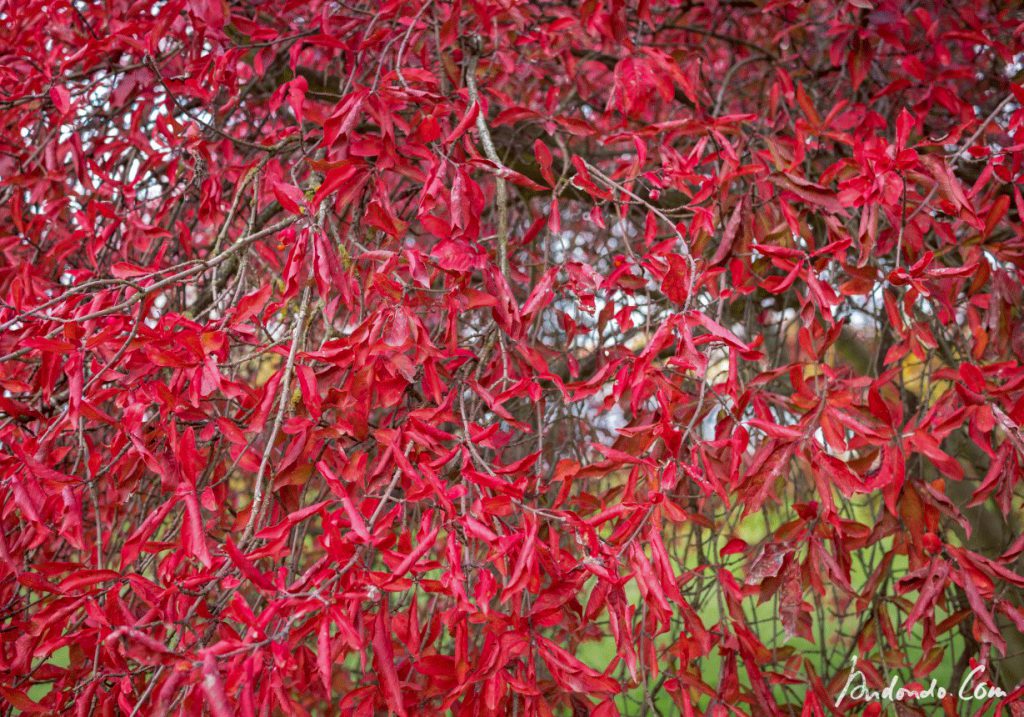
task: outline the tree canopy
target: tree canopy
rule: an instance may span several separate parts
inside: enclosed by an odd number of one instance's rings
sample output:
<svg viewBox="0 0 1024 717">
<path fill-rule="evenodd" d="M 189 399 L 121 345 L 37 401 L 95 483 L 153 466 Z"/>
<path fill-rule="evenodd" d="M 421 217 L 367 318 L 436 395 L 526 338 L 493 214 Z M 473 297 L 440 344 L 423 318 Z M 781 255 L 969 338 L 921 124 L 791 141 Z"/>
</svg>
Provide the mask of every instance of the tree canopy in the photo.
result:
<svg viewBox="0 0 1024 717">
<path fill-rule="evenodd" d="M 454 0 L 245 0 L 0 0 L 0 713 L 262 715 L 831 715 L 854 658 L 870 686 L 939 678 L 951 695 L 903 705 L 913 715 L 1012 705 L 1024 674 L 1024 535 L 1020 532 L 1024 446 L 1023 15 L 1018 2 L 897 2 L 893 0 Z M 966 677 L 1006 694 L 968 704 L 953 694 Z"/>
</svg>

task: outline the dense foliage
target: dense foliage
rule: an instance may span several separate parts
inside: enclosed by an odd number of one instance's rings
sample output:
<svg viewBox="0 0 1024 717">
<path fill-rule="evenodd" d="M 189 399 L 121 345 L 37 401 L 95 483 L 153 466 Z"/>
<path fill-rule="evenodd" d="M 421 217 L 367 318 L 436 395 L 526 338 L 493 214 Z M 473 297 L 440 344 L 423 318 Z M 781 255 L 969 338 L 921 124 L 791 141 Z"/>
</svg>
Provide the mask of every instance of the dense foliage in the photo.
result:
<svg viewBox="0 0 1024 717">
<path fill-rule="evenodd" d="M 249 0 L 0 0 L 0 713 L 453 715 L 830 714 L 854 656 L 869 682 L 984 679 L 1011 695 L 1024 675 L 1024 537 L 1020 530 L 1024 408 L 1024 197 L 1024 17 L 1017 2 L 542 0 Z M 941 706 L 906 703 L 911 715 L 978 710 L 950 695 Z"/>
</svg>

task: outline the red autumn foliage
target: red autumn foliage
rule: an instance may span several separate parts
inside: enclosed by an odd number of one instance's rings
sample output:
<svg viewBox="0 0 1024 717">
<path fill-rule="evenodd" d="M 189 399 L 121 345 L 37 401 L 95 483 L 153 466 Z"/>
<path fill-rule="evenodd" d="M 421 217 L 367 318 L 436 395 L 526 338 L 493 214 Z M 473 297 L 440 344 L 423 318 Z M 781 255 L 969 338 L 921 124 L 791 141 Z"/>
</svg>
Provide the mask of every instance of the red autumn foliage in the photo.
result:
<svg viewBox="0 0 1024 717">
<path fill-rule="evenodd" d="M 976 665 L 1013 700 L 1024 671 L 1024 537 L 1020 537 L 1024 399 L 1024 197 L 1024 20 L 1015 2 L 589 0 L 566 3 L 514 0 L 300 2 L 3 0 L 0 15 L 0 713 L 454 715 L 831 714 L 853 654 L 872 686 L 943 672 L 957 682 Z M 909 713 L 967 710 L 949 699 Z"/>
</svg>

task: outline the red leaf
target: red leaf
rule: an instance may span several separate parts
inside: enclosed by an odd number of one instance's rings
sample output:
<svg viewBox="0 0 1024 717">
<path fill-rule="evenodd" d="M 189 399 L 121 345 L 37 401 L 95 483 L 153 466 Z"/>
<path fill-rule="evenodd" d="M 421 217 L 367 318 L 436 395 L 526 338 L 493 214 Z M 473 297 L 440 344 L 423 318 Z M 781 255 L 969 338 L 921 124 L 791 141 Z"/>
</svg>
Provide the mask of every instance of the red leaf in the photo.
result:
<svg viewBox="0 0 1024 717">
<path fill-rule="evenodd" d="M 374 654 L 374 661 L 380 682 L 380 688 L 388 708 L 400 717 L 406 717 L 400 680 L 395 669 L 391 633 L 386 604 L 382 604 L 377 614 L 373 629 L 372 643 Z"/>
<path fill-rule="evenodd" d="M 741 554 L 747 549 L 747 543 L 741 539 L 737 538 L 731 538 L 719 552 L 720 556 L 724 557 L 728 555 Z"/>
<path fill-rule="evenodd" d="M 20 711 L 25 713 L 36 714 L 49 713 L 48 709 L 31 700 L 24 691 L 11 688 L 0 685 L 0 695 L 6 700 L 8 704 Z"/>
<path fill-rule="evenodd" d="M 216 717 L 228 717 L 233 713 L 226 697 L 215 657 L 208 649 L 203 656 L 201 671 L 202 678 L 201 686 L 211 713 Z"/>
<path fill-rule="evenodd" d="M 475 122 L 480 110 L 479 104 L 475 102 L 468 107 L 466 112 L 458 124 L 448 136 L 444 140 L 444 145 L 450 145 L 463 135 L 468 129 Z"/>
<path fill-rule="evenodd" d="M 721 239 L 709 263 L 712 266 L 716 265 L 728 256 L 731 250 L 739 229 L 743 217 L 744 199 L 742 196 L 736 204 L 723 232 Z"/>
<path fill-rule="evenodd" d="M 257 569 L 253 563 L 236 546 L 230 536 L 224 544 L 224 549 L 231 561 L 239 570 L 242 574 L 260 588 L 264 590 L 274 590 L 273 582 L 265 575 Z"/>
<path fill-rule="evenodd" d="M 184 497 L 186 508 L 183 518 L 182 535 L 184 546 L 189 554 L 197 558 L 207 568 L 211 567 L 212 560 L 207 547 L 204 526 L 198 499 L 194 489 L 185 492 Z"/>
<path fill-rule="evenodd" d="M 308 81 L 303 76 L 299 76 L 288 82 L 288 103 L 300 127 L 303 121 L 303 107 L 308 89 Z"/>
<path fill-rule="evenodd" d="M 392 572 L 394 578 L 401 577 L 413 567 L 423 555 L 425 555 L 433 546 L 437 536 L 439 528 L 435 525 L 426 536 L 421 538 L 418 546 L 410 553 L 403 560 Z"/>
<path fill-rule="evenodd" d="M 782 189 L 791 192 L 810 204 L 820 207 L 831 213 L 844 216 L 845 212 L 842 205 L 834 193 L 816 184 L 789 173 L 773 174 L 770 179 Z"/>
<path fill-rule="evenodd" d="M 271 187 L 275 197 L 284 209 L 290 213 L 299 215 L 304 212 L 303 206 L 305 201 L 303 193 L 298 187 L 279 181 L 273 181 Z"/>
<path fill-rule="evenodd" d="M 556 187 L 556 181 L 552 171 L 552 156 L 550 151 L 546 144 L 539 139 L 534 142 L 534 151 L 542 176 L 551 188 Z"/>
<path fill-rule="evenodd" d="M 856 37 L 851 43 L 848 58 L 848 65 L 854 92 L 858 89 L 866 77 L 873 58 L 873 51 L 871 45 L 866 41 Z"/>
<path fill-rule="evenodd" d="M 678 304 L 684 304 L 688 296 L 690 271 L 685 258 L 677 254 L 671 254 L 666 257 L 669 267 L 662 282 L 662 291 L 669 299 Z"/>
<path fill-rule="evenodd" d="M 332 671 L 331 666 L 331 651 L 329 635 L 330 629 L 330 622 L 326 615 L 321 619 L 318 631 L 317 648 L 317 664 L 321 679 L 327 698 L 330 699 L 332 691 L 331 680 Z"/>
<path fill-rule="evenodd" d="M 60 86 L 54 86 L 49 91 L 50 98 L 53 102 L 56 109 L 62 116 L 67 114 L 71 107 L 71 96 L 66 87 Z"/>
</svg>

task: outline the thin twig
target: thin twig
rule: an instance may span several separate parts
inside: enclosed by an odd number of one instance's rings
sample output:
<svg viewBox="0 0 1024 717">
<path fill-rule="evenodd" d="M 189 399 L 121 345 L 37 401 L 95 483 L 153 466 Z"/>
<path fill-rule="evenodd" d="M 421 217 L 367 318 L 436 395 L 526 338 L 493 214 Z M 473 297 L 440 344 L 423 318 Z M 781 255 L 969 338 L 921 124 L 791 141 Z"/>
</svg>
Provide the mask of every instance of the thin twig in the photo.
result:
<svg viewBox="0 0 1024 717">
<path fill-rule="evenodd" d="M 278 407 L 256 477 L 249 518 L 239 543 L 244 548 L 248 544 L 261 516 L 265 496 L 264 487 L 265 477 L 277 435 L 283 422 L 284 415 L 290 402 L 290 384 L 295 365 L 295 359 L 305 331 L 306 317 L 310 305 L 311 288 L 307 285 L 303 290 L 300 302 L 300 306 L 292 336 L 292 341 L 281 383 Z"/>
<path fill-rule="evenodd" d="M 498 167 L 499 172 L 505 168 L 497 152 L 486 121 L 484 109 L 481 105 L 475 76 L 477 67 L 478 57 L 476 53 L 470 53 L 466 70 L 466 83 L 471 104 L 476 104 L 478 108 L 476 119 L 476 125 L 480 135 L 485 156 Z M 497 232 L 498 248 L 498 261 L 500 269 L 505 278 L 509 279 L 508 241 L 509 227 L 507 186 L 503 177 L 498 173 L 495 178 L 495 192 L 498 215 L 498 228 Z"/>
</svg>

